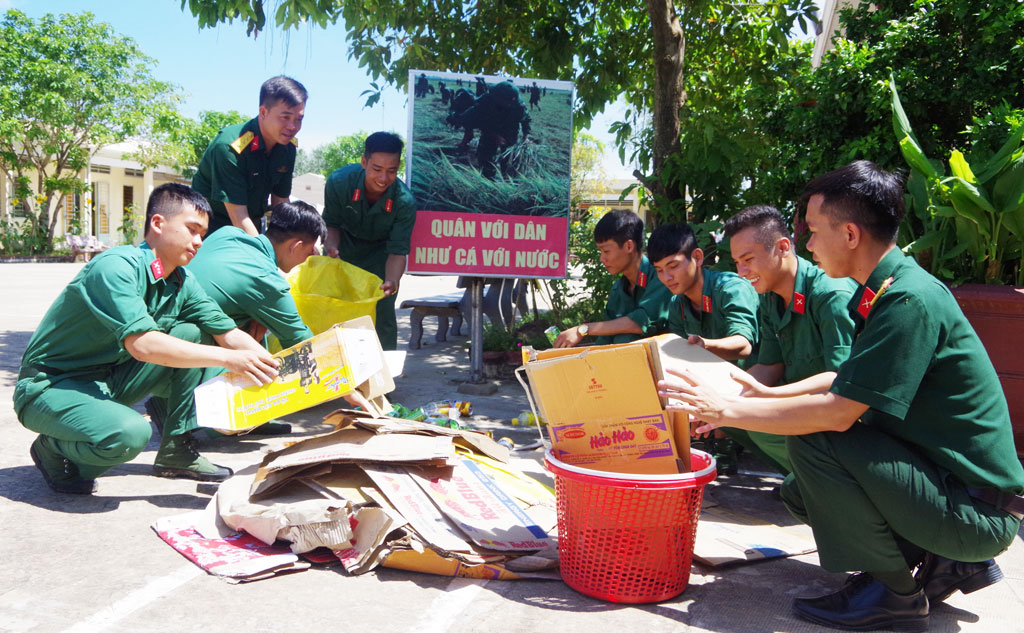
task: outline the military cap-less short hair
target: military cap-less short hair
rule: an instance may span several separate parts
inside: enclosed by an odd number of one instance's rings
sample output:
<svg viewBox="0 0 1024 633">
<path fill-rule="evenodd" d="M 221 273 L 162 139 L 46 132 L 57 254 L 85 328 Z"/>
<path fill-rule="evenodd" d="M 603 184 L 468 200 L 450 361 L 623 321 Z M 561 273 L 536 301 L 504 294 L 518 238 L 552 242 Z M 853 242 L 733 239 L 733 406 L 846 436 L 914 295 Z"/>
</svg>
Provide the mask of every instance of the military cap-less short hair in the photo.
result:
<svg viewBox="0 0 1024 633">
<path fill-rule="evenodd" d="M 697 240 L 691 227 L 687 224 L 676 224 L 659 225 L 651 234 L 647 249 L 647 254 L 650 261 L 654 263 L 677 254 L 682 254 L 689 260 L 697 246 Z"/>
<path fill-rule="evenodd" d="M 605 214 L 598 222 L 594 229 L 594 241 L 598 243 L 614 240 L 619 247 L 623 247 L 627 240 L 633 240 L 638 252 L 642 250 L 643 244 L 643 221 L 637 214 L 630 210 L 618 209 Z"/>
<path fill-rule="evenodd" d="M 777 240 L 782 237 L 791 237 L 784 219 L 777 209 L 769 205 L 753 205 L 745 208 L 727 220 L 724 225 L 724 233 L 726 237 L 731 238 L 740 232 L 748 228 L 754 228 L 756 232 L 756 240 L 767 249 L 771 249 Z"/>
<path fill-rule="evenodd" d="M 186 185 L 178 183 L 166 183 L 155 188 L 149 196 L 146 212 L 146 221 L 144 236 L 148 235 L 153 216 L 158 214 L 165 218 L 170 218 L 190 207 L 206 214 L 208 219 L 213 215 L 209 203 L 203 195 Z"/>
<path fill-rule="evenodd" d="M 301 83 L 287 76 L 279 75 L 269 79 L 262 84 L 260 91 L 260 105 L 270 108 L 282 101 L 292 107 L 305 104 L 308 97 L 307 91 Z"/>
<path fill-rule="evenodd" d="M 366 139 L 364 145 L 364 156 L 368 157 L 375 153 L 396 154 L 401 154 L 404 146 L 404 143 L 400 136 L 394 133 L 380 131 L 369 135 Z"/>
<path fill-rule="evenodd" d="M 815 195 L 823 196 L 821 211 L 835 223 L 851 222 L 861 227 L 877 241 L 886 244 L 895 242 L 902 219 L 905 213 L 904 182 L 902 174 L 898 172 L 887 172 L 870 161 L 860 160 L 815 178 L 807 186 L 800 200 L 800 208 L 805 212 L 808 201 Z"/>
<path fill-rule="evenodd" d="M 324 220 L 315 207 L 303 201 L 286 201 L 274 205 L 271 209 L 271 214 L 265 234 L 269 240 L 277 244 L 296 237 L 310 241 L 315 241 L 319 238 L 323 242 L 326 238 L 326 228 Z"/>
</svg>

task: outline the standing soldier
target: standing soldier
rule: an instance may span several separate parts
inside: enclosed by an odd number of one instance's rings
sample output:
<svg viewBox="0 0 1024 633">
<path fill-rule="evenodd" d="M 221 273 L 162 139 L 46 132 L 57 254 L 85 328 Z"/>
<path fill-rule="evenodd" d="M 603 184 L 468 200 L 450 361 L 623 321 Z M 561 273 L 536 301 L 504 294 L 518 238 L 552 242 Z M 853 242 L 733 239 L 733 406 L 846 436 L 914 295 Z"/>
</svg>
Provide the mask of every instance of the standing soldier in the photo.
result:
<svg viewBox="0 0 1024 633">
<path fill-rule="evenodd" d="M 400 280 L 405 271 L 415 217 L 416 205 L 412 192 L 397 176 L 404 143 L 398 135 L 386 132 L 377 132 L 366 138 L 361 163 L 344 166 L 331 174 L 325 185 L 325 207 L 323 215 L 327 228 L 325 253 L 371 272 L 381 278 L 385 298 L 378 302 L 376 310 L 376 328 L 383 350 L 397 350 L 397 322 L 395 314 L 395 302 Z"/>
<path fill-rule="evenodd" d="M 529 102 L 531 112 L 535 106 L 539 110 L 541 109 L 540 105 L 541 91 L 540 87 L 537 84 L 535 80 L 532 85 L 529 89 L 530 93 L 530 97 Z"/>
<path fill-rule="evenodd" d="M 246 123 L 228 126 L 221 130 L 204 153 L 192 182 L 193 187 L 207 198 L 213 210 L 208 235 L 223 226 L 233 225 L 254 236 L 262 232 L 262 218 L 270 206 L 289 200 L 297 145 L 296 135 L 301 128 L 307 96 L 305 88 L 298 82 L 286 76 L 276 76 L 261 85 L 259 115 Z"/>
</svg>

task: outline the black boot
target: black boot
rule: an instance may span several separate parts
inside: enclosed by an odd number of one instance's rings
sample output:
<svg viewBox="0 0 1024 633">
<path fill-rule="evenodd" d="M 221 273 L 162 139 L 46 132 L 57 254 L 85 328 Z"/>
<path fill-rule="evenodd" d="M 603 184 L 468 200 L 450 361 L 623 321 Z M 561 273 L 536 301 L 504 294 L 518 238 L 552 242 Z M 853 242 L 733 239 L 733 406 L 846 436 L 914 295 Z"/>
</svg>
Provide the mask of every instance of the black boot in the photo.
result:
<svg viewBox="0 0 1024 633">
<path fill-rule="evenodd" d="M 39 435 L 30 446 L 30 456 L 49 487 L 56 492 L 67 494 L 88 495 L 93 493 L 96 487 L 95 480 L 81 478 L 77 465 L 51 447 L 47 436 Z"/>
</svg>

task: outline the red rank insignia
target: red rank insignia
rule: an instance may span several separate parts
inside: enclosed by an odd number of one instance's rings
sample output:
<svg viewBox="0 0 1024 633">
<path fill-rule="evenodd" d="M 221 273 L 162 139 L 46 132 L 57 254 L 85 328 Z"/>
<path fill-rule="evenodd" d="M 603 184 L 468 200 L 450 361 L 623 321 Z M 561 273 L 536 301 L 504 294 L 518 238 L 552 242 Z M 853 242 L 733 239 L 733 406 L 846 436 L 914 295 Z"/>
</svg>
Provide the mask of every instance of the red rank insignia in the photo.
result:
<svg viewBox="0 0 1024 633">
<path fill-rule="evenodd" d="M 259 148 L 259 138 L 258 136 L 254 136 L 253 140 L 250 145 L 250 150 L 254 152 L 258 150 Z"/>
<path fill-rule="evenodd" d="M 151 271 L 156 279 L 162 279 L 164 276 L 164 269 L 161 260 L 158 258 L 152 261 L 150 265 Z"/>
<path fill-rule="evenodd" d="M 647 279 L 646 274 L 641 270 L 638 275 L 637 281 L 637 285 L 642 288 L 646 288 Z"/>
<path fill-rule="evenodd" d="M 385 205 L 385 211 L 388 213 L 392 212 L 393 202 L 391 199 L 387 199 Z"/>
<path fill-rule="evenodd" d="M 355 202 L 360 200 L 361 196 L 361 190 L 357 188 L 358 189 L 355 189 L 352 197 L 352 201 Z"/>
<path fill-rule="evenodd" d="M 702 295 L 702 311 L 708 313 L 712 312 L 712 301 L 710 297 L 706 295 Z"/>
<path fill-rule="evenodd" d="M 792 308 L 794 312 L 796 312 L 801 315 L 805 313 L 805 308 L 806 300 L 804 295 L 798 292 L 794 292 L 793 304 Z"/>
<path fill-rule="evenodd" d="M 863 293 L 858 306 L 857 311 L 863 318 L 867 318 L 874 302 L 875 294 L 876 294 L 870 287 L 865 287 L 864 293 Z"/>
</svg>

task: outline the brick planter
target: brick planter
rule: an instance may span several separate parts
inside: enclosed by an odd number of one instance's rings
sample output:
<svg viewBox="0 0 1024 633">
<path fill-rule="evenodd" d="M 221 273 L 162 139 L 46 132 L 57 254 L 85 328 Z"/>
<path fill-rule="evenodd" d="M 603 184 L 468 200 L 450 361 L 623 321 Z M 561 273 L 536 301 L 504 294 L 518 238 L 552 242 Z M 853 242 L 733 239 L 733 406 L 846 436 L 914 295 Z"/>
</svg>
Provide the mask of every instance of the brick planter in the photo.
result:
<svg viewBox="0 0 1024 633">
<path fill-rule="evenodd" d="M 961 308 L 981 340 L 999 376 L 1009 407 L 1018 457 L 1024 458 L 1024 288 L 967 284 L 952 290 Z"/>
</svg>

